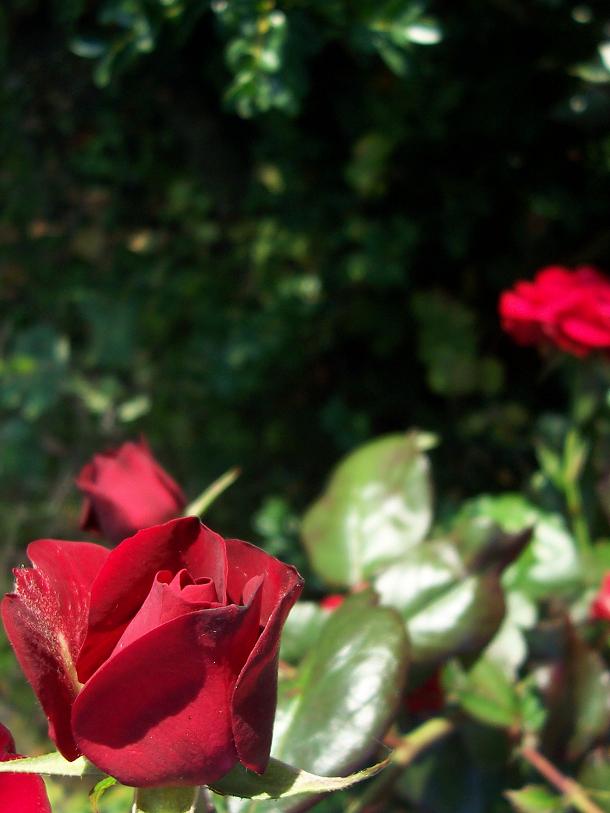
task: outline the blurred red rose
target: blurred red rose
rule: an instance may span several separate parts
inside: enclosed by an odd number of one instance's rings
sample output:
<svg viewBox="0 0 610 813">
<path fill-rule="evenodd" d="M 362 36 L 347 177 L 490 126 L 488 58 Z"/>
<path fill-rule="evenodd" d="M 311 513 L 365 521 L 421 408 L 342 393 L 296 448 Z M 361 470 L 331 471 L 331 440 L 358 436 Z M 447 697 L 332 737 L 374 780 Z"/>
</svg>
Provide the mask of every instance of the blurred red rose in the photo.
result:
<svg viewBox="0 0 610 813">
<path fill-rule="evenodd" d="M 121 782 L 132 786 L 206 784 L 220 778 L 238 762 L 261 774 L 268 764 L 275 710 L 279 640 L 285 618 L 301 592 L 303 582 L 296 570 L 248 543 L 221 537 L 190 516 L 143 529 L 111 551 L 93 543 L 38 540 L 27 548 L 33 567 L 15 569 L 15 592 L 6 596 L 1 604 L 5 629 L 24 673 L 34 689 L 49 720 L 49 734 L 65 757 L 73 761 L 80 753 Z"/>
<path fill-rule="evenodd" d="M 343 595 L 337 594 L 332 594 L 325 597 L 320 601 L 320 607 L 326 610 L 331 611 L 339 607 L 344 602 L 345 598 Z"/>
<path fill-rule="evenodd" d="M 534 280 L 517 282 L 513 289 L 504 292 L 500 297 L 499 310 L 503 328 L 520 344 L 554 345 L 571 354 L 583 357 L 594 351 L 610 351 L 610 280 L 596 269 L 589 266 L 580 266 L 572 270 L 558 266 L 550 266 L 539 271 Z"/>
<path fill-rule="evenodd" d="M 439 669 L 430 675 L 422 684 L 408 694 L 405 699 L 405 707 L 407 711 L 413 714 L 432 714 L 437 712 L 443 708 L 444 704 L 444 694 L 441 682 L 440 673 Z"/>
<path fill-rule="evenodd" d="M 610 620 L 610 572 L 604 576 L 604 577 L 599 590 L 591 605 L 591 616 L 593 619 L 604 620 Z"/>
<path fill-rule="evenodd" d="M 142 439 L 138 442 L 126 442 L 117 449 L 97 454 L 83 467 L 76 481 L 78 487 L 85 495 L 81 519 L 81 528 L 100 532 L 115 544 L 145 527 L 164 522 L 180 515 L 186 504 L 183 492 L 173 479 L 167 474 L 154 458 L 146 442 Z"/>
<path fill-rule="evenodd" d="M 0 810 L 15 813 L 51 813 L 51 808 L 48 800 L 44 783 L 41 777 L 34 775 L 1 773 L 0 778 Z M 21 755 L 15 754 L 15 748 L 12 736 L 8 729 L 0 723 L 0 762 L 16 759 Z"/>
</svg>

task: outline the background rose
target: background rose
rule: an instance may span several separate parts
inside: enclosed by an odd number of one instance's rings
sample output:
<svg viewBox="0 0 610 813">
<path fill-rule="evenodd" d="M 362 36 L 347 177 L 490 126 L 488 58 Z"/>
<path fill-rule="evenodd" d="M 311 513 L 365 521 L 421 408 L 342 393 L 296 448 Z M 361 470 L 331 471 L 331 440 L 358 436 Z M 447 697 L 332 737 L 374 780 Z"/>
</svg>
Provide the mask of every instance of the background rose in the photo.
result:
<svg viewBox="0 0 610 813">
<path fill-rule="evenodd" d="M 43 780 L 38 776 L 32 775 L 0 774 L 0 810 L 7 813 L 52 813 Z M 13 738 L 9 730 L 0 723 L 0 762 L 11 760 L 21 756 L 15 753 L 15 747 Z"/>
<path fill-rule="evenodd" d="M 179 515 L 186 505 L 186 500 L 181 489 L 154 458 L 145 440 L 126 442 L 117 449 L 97 454 L 82 469 L 77 479 L 77 485 L 85 494 L 81 523 L 82 529 L 99 531 L 111 541 L 118 542 L 143 528 L 169 520 Z"/>
<path fill-rule="evenodd" d="M 532 282 L 520 281 L 509 291 L 505 291 L 500 298 L 499 309 L 503 327 L 518 342 L 524 344 L 538 344 L 551 343 L 563 350 L 578 356 L 585 356 L 594 350 L 610 350 L 610 281 L 597 270 L 589 266 L 580 266 L 573 270 L 558 266 L 552 266 L 540 270 Z"/>
<path fill-rule="evenodd" d="M 29 545 L 28 554 L 34 568 L 15 570 L 16 591 L 5 597 L 2 607 L 3 622 L 18 659 L 49 720 L 49 734 L 68 760 L 82 753 L 103 770 L 128 785 L 205 784 L 221 776 L 239 761 L 253 771 L 263 772 L 268 762 L 276 700 L 277 660 L 281 628 L 303 585 L 297 571 L 245 542 L 222 538 L 191 516 L 140 531 L 112 551 L 90 543 L 40 540 Z"/>
</svg>

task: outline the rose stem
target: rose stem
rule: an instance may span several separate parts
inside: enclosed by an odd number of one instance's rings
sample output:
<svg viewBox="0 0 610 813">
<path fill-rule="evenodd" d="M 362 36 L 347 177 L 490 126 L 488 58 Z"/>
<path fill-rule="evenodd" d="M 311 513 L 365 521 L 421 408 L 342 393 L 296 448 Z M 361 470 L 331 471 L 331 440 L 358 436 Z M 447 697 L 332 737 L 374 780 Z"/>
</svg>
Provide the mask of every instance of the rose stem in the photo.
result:
<svg viewBox="0 0 610 813">
<path fill-rule="evenodd" d="M 407 766 L 412 762 L 422 753 L 430 747 L 443 739 L 455 730 L 455 723 L 445 718 L 439 717 L 430 719 L 408 734 L 400 738 L 399 743 L 389 758 L 389 764 L 375 780 L 371 782 L 359 798 L 355 799 L 347 808 L 346 813 L 363 813 L 370 809 L 374 809 L 374 805 L 389 791 Z"/>
<path fill-rule="evenodd" d="M 590 799 L 581 785 L 558 770 L 548 759 L 532 746 L 523 745 L 520 751 L 521 756 L 531 765 L 552 785 L 563 794 L 565 801 L 582 813 L 604 813 L 604 811 Z"/>
</svg>

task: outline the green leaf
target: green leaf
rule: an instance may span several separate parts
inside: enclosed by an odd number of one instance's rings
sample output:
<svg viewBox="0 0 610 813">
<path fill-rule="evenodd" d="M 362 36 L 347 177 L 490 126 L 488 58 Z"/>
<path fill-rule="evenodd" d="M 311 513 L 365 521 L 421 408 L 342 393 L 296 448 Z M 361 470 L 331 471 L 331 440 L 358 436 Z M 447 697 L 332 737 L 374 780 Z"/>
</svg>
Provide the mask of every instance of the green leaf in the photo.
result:
<svg viewBox="0 0 610 813">
<path fill-rule="evenodd" d="M 481 657 L 470 670 L 466 671 L 456 662 L 447 665 L 444 671 L 443 684 L 445 688 L 466 713 L 484 724 L 504 728 L 511 728 L 520 724 L 521 703 L 513 685 L 498 665 L 487 659 Z"/>
<path fill-rule="evenodd" d="M 210 786 L 213 791 L 222 795 L 227 795 L 256 800 L 281 799 L 306 795 L 316 795 L 347 788 L 379 773 L 387 764 L 387 760 L 345 777 L 329 777 L 319 776 L 297 769 L 278 760 L 272 759 L 264 774 L 259 775 L 249 771 L 240 765 L 235 768 L 219 781 Z"/>
<path fill-rule="evenodd" d="M 396 608 L 405 620 L 411 644 L 413 662 L 419 664 L 434 664 L 452 655 L 477 652 L 489 642 L 497 631 L 504 615 L 504 599 L 498 575 L 492 571 L 481 575 L 468 575 L 455 549 L 446 542 L 427 543 L 412 551 L 401 562 L 389 567 L 378 576 L 374 584 L 382 604 Z"/>
<path fill-rule="evenodd" d="M 195 813 L 200 789 L 192 787 L 160 787 L 156 788 L 139 788 L 134 791 L 134 803 L 132 813 Z"/>
<path fill-rule="evenodd" d="M 529 785 L 519 790 L 513 791 L 507 791 L 505 794 L 514 810 L 518 813 L 560 813 L 566 809 L 561 797 L 544 786 L 534 785 Z"/>
<path fill-rule="evenodd" d="M 184 512 L 183 516 L 202 516 L 217 498 L 236 481 L 240 474 L 240 470 L 237 466 L 230 469 L 222 475 L 205 489 L 196 499 L 187 506 Z"/>
<path fill-rule="evenodd" d="M 272 757 L 317 775 L 336 776 L 353 771 L 375 752 L 400 703 L 406 675 L 408 645 L 403 622 L 391 609 L 374 606 L 372 593 L 366 592 L 349 598 L 330 615 L 315 646 L 300 664 L 295 679 L 281 680 L 272 749 Z M 230 799 L 228 806 L 230 813 L 271 813 L 298 809 L 308 797 L 297 796 L 285 801 L 267 802 L 240 802 Z"/>
<path fill-rule="evenodd" d="M 333 472 L 326 491 L 308 510 L 303 520 L 302 530 L 304 542 L 313 567 L 328 583 L 338 585 L 354 585 L 368 578 L 385 565 L 397 559 L 424 538 L 429 528 L 432 515 L 432 502 L 428 460 L 421 450 L 418 433 L 412 432 L 405 435 L 391 435 L 367 443 L 346 457 Z"/>
<path fill-rule="evenodd" d="M 298 663 L 315 643 L 330 615 L 315 602 L 299 601 L 292 609 L 286 621 L 282 632 L 280 654 L 280 659 L 292 663 Z"/>
<path fill-rule="evenodd" d="M 477 572 L 490 567 L 496 567 L 499 571 L 503 570 L 519 556 L 531 541 L 532 529 L 526 528 L 516 533 L 507 533 L 495 522 L 491 518 L 484 516 L 467 517 L 459 520 L 451 533 L 468 569 L 472 572 Z"/>
<path fill-rule="evenodd" d="M 71 762 L 67 760 L 57 751 L 49 754 L 4 762 L 0 762 L 0 773 L 17 773 L 36 774 L 50 776 L 79 777 L 91 776 L 96 777 L 103 777 L 104 773 L 82 756 Z"/>
<path fill-rule="evenodd" d="M 504 572 L 503 583 L 508 589 L 517 589 L 535 599 L 555 596 L 559 593 L 568 594 L 579 587 L 581 578 L 581 565 L 575 543 L 562 517 L 558 514 L 543 511 L 517 493 L 507 493 L 499 496 L 482 495 L 466 503 L 460 514 L 460 518 L 483 516 L 493 521 L 508 533 L 517 533 L 527 528 L 533 527 L 531 542 L 512 565 Z"/>
</svg>

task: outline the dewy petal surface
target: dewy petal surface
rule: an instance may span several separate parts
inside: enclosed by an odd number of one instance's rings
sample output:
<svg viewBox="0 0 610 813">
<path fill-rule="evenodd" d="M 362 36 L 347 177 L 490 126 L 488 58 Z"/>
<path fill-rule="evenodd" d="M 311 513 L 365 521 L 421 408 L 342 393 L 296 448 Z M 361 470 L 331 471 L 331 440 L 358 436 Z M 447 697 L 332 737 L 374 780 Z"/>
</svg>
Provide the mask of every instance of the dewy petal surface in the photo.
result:
<svg viewBox="0 0 610 813">
<path fill-rule="evenodd" d="M 259 589 L 248 607 L 231 606 L 197 611 L 176 618 L 149 631 L 112 656 L 91 678 L 74 704 L 72 723 L 76 739 L 82 751 L 92 762 L 124 784 L 136 786 L 207 784 L 222 776 L 237 762 L 231 719 L 230 701 L 237 678 L 258 637 L 261 593 Z"/>
<path fill-rule="evenodd" d="M 78 673 L 81 681 L 85 682 L 111 653 L 127 626 L 139 610 L 149 593 L 157 572 L 167 570 L 174 574 L 185 568 L 193 579 L 209 576 L 214 583 L 219 603 L 224 603 L 227 566 L 225 539 L 201 524 L 197 517 L 186 517 L 142 530 L 124 541 L 112 551 L 92 586 L 88 634 L 78 662 Z"/>
<path fill-rule="evenodd" d="M 235 743 L 240 762 L 251 770 L 262 773 L 268 765 L 277 697 L 277 678 L 279 647 L 281 631 L 287 615 L 302 591 L 303 581 L 295 568 L 284 564 L 254 546 L 238 540 L 227 540 L 227 552 L 230 564 L 228 593 L 233 597 L 242 593 L 256 574 L 265 573 L 261 611 L 261 623 L 264 629 L 241 672 L 234 691 L 232 703 L 232 721 Z"/>
<path fill-rule="evenodd" d="M 49 720 L 49 735 L 66 758 L 73 759 L 80 754 L 71 734 L 70 721 L 71 705 L 79 689 L 75 667 L 75 661 L 86 633 L 90 586 L 110 552 L 101 546 L 90 543 L 53 540 L 39 540 L 28 545 L 27 553 L 34 567 L 17 569 L 15 573 L 15 592 L 7 595 L 2 602 L 2 615 L 6 631 L 25 676 L 33 687 Z"/>
</svg>

